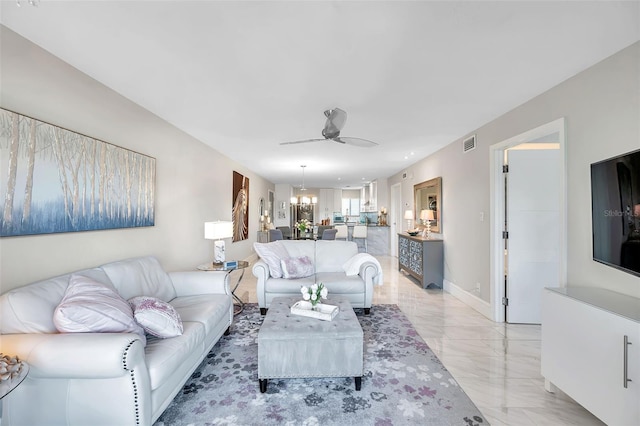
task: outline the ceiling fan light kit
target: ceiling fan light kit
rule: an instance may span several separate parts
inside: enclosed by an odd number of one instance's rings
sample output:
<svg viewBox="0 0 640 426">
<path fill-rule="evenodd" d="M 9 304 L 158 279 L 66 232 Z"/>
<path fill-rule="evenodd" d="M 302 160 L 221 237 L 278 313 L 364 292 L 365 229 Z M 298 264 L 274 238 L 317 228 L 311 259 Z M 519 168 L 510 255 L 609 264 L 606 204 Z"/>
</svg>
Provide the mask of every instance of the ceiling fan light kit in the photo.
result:
<svg viewBox="0 0 640 426">
<path fill-rule="evenodd" d="M 329 140 L 338 143 L 351 145 L 361 147 L 371 147 L 379 145 L 372 141 L 363 138 L 347 137 L 340 137 L 340 133 L 346 123 L 347 114 L 344 110 L 337 108 L 324 111 L 324 114 L 327 118 L 325 125 L 321 133 L 324 138 L 309 139 L 282 143 L 279 145 L 287 145 L 314 142 Z"/>
</svg>

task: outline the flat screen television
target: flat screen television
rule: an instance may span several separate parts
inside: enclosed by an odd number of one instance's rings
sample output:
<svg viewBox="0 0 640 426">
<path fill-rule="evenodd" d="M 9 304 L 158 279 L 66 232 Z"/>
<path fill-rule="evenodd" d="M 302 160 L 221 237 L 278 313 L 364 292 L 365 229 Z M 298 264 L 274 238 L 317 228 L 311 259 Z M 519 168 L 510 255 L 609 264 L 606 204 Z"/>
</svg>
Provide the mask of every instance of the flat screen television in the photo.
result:
<svg viewBox="0 0 640 426">
<path fill-rule="evenodd" d="M 599 162 L 591 164 L 592 229 L 593 245 L 593 260 L 602 263 L 635 275 L 640 276 L 640 150 L 638 150 Z"/>
</svg>

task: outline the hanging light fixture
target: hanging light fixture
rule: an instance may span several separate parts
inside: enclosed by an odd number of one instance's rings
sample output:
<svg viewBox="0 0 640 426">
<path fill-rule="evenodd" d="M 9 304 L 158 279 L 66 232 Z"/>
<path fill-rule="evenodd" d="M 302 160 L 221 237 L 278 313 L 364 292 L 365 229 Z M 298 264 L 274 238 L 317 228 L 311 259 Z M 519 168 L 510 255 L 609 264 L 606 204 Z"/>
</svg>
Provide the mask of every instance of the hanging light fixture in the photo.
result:
<svg viewBox="0 0 640 426">
<path fill-rule="evenodd" d="M 305 187 L 304 180 L 304 171 L 307 165 L 301 165 L 302 171 L 302 184 L 300 190 L 303 194 L 296 196 L 291 197 L 291 205 L 297 205 L 303 207 L 311 207 L 317 203 L 317 196 L 311 196 L 311 197 L 304 195 L 304 191 L 308 191 Z"/>
</svg>

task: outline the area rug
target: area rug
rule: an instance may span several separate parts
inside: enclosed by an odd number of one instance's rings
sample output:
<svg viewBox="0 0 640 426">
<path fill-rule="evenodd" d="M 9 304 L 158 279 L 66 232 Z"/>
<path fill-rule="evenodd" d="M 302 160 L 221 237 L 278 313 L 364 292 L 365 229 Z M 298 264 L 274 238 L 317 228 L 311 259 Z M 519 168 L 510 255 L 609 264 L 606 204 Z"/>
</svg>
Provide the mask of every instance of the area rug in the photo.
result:
<svg viewBox="0 0 640 426">
<path fill-rule="evenodd" d="M 356 392 L 353 378 L 299 379 L 270 379 L 266 393 L 260 393 L 257 374 L 257 335 L 263 319 L 256 304 L 248 304 L 240 315 L 236 316 L 229 336 L 224 336 L 215 346 L 154 426 L 207 425 L 298 425 L 310 426 L 339 425 L 366 425 L 381 426 L 404 425 L 449 425 L 486 426 L 488 422 L 417 333 L 411 323 L 396 305 L 374 305 L 369 316 L 356 309 L 364 334 L 364 371 L 361 390 Z"/>
</svg>

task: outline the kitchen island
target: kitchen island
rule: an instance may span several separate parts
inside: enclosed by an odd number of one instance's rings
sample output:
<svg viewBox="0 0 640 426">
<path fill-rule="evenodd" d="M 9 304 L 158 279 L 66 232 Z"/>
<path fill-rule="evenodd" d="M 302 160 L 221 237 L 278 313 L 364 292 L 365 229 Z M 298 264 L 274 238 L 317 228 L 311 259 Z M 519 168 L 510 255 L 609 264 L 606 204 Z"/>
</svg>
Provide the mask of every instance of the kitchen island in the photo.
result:
<svg viewBox="0 0 640 426">
<path fill-rule="evenodd" d="M 390 251 L 390 226 L 381 226 L 374 224 L 367 224 L 367 241 L 368 253 L 372 255 L 389 255 Z M 359 252 L 365 252 L 365 245 L 363 239 L 357 239 L 352 241 L 354 241 L 358 244 Z M 349 240 L 352 240 L 353 228 L 357 223 L 347 223 L 348 229 Z"/>
</svg>

